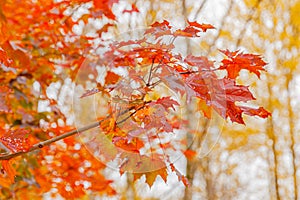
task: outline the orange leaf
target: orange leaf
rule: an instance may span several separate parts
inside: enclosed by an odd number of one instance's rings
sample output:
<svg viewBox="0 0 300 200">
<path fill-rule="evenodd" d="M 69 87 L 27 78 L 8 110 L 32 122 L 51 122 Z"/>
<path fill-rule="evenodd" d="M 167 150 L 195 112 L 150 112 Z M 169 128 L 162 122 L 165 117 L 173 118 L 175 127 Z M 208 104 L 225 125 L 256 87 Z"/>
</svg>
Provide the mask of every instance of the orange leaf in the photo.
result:
<svg viewBox="0 0 300 200">
<path fill-rule="evenodd" d="M 13 165 L 11 165 L 9 160 L 2 160 L 1 163 L 1 165 L 3 169 L 7 174 L 12 184 L 13 183 L 14 183 L 15 176 L 16 174 L 16 170 L 11 166 Z"/>
<path fill-rule="evenodd" d="M 193 160 L 195 157 L 197 153 L 195 151 L 188 149 L 183 152 L 185 156 L 186 156 L 188 160 Z"/>
<path fill-rule="evenodd" d="M 260 76 L 260 71 L 265 71 L 264 67 L 267 63 L 262 60 L 261 56 L 252 54 L 245 54 L 238 52 L 240 51 L 231 52 L 228 50 L 219 50 L 229 58 L 222 61 L 222 66 L 218 69 L 224 69 L 228 72 L 228 77 L 234 79 L 238 76 L 240 71 L 243 69 L 245 69 L 256 74 L 259 78 Z"/>
<path fill-rule="evenodd" d="M 10 131 L 6 133 L 0 137 L 0 142 L 1 142 L 8 148 L 12 151 L 16 153 L 17 152 L 24 152 L 28 151 L 31 146 L 28 139 L 29 133 L 29 131 L 25 129 L 18 129 L 16 130 Z"/>
<path fill-rule="evenodd" d="M 195 21 L 196 22 L 192 22 L 188 21 L 188 23 L 191 27 L 192 26 L 202 29 L 203 32 L 206 32 L 208 28 L 209 29 L 214 29 L 216 28 L 209 24 L 200 24 Z"/>
<path fill-rule="evenodd" d="M 120 77 L 120 76 L 113 72 L 109 71 L 108 71 L 106 76 L 105 79 L 105 84 L 109 85 L 111 84 L 115 84 L 119 81 Z"/>
</svg>

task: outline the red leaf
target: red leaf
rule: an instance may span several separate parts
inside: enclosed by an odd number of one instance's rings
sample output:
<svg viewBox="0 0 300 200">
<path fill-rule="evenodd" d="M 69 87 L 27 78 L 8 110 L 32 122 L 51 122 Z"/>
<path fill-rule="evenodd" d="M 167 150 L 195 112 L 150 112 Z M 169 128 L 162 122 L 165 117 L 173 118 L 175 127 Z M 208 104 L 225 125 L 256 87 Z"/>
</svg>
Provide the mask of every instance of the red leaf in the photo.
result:
<svg viewBox="0 0 300 200">
<path fill-rule="evenodd" d="M 203 69 L 208 69 L 212 67 L 214 63 L 212 61 L 208 60 L 208 58 L 204 56 L 195 56 L 189 55 L 183 60 L 187 63 L 192 66 L 197 66 L 200 70 Z"/>
<path fill-rule="evenodd" d="M 115 25 L 112 25 L 114 24 L 109 23 L 107 24 L 106 24 L 99 30 L 97 32 L 99 35 L 101 37 L 103 33 L 108 32 L 108 28 Z"/>
<path fill-rule="evenodd" d="M 188 21 L 188 23 L 191 27 L 192 26 L 202 29 L 203 32 L 206 32 L 208 28 L 209 29 L 214 29 L 216 28 L 209 24 L 199 24 L 199 23 L 195 21 L 196 22 L 192 22 Z"/>
<path fill-rule="evenodd" d="M 109 85 L 112 84 L 116 84 L 119 80 L 121 77 L 115 73 L 110 71 L 108 71 L 106 76 L 105 79 L 105 84 Z"/>
<path fill-rule="evenodd" d="M 234 79 L 238 76 L 240 71 L 243 69 L 245 69 L 256 74 L 259 78 L 260 76 L 260 71 L 265 71 L 264 67 L 267 63 L 262 60 L 261 56 L 252 54 L 247 54 L 239 53 L 239 51 L 231 52 L 227 50 L 219 50 L 223 53 L 229 58 L 222 61 L 222 66 L 218 69 L 224 69 L 228 72 L 228 77 Z"/>
<path fill-rule="evenodd" d="M 150 26 L 152 27 L 150 28 L 144 32 L 146 33 L 144 34 L 148 34 L 151 33 L 152 34 L 157 38 L 164 35 L 170 35 L 172 34 L 171 29 L 172 27 L 170 26 L 168 21 L 164 20 L 164 21 L 160 23 L 161 22 L 156 22 Z"/>
<path fill-rule="evenodd" d="M 225 79 L 221 82 L 223 82 L 221 89 L 224 91 L 223 94 L 224 95 L 220 95 L 217 97 L 221 97 L 225 100 L 230 102 L 241 101 L 246 102 L 250 100 L 255 100 L 248 86 L 238 85 L 237 86 L 235 80 L 229 79 Z M 222 92 L 221 90 L 220 92 Z"/>
<path fill-rule="evenodd" d="M 197 34 L 202 31 L 193 27 L 187 27 L 184 29 L 179 29 L 175 31 L 173 35 L 176 37 L 178 36 L 185 37 L 199 37 L 199 35 L 197 35 Z"/>
<path fill-rule="evenodd" d="M 179 181 L 182 181 L 185 186 L 188 187 L 190 185 L 188 180 L 184 175 L 183 176 L 179 170 L 177 170 L 173 164 L 172 162 L 170 165 L 172 171 L 176 173 L 177 176 Z"/>
<path fill-rule="evenodd" d="M 11 182 L 14 183 L 15 175 L 16 175 L 16 171 L 10 163 L 10 160 L 2 160 L 1 163 L 2 168 L 7 174 Z"/>
<path fill-rule="evenodd" d="M 131 14 L 131 13 L 136 12 L 140 12 L 134 3 L 133 5 L 132 3 L 132 9 L 130 10 L 124 10 L 123 13 L 126 13 L 127 12 Z"/>
<path fill-rule="evenodd" d="M 176 101 L 172 99 L 170 98 L 172 97 L 161 97 L 163 98 L 159 98 L 158 101 L 157 99 L 155 103 L 158 104 L 162 105 L 167 111 L 168 108 L 172 108 L 174 111 L 175 109 L 174 105 L 175 106 L 179 106 L 179 103 Z"/>
<path fill-rule="evenodd" d="M 112 8 L 113 4 L 117 3 L 120 1 L 118 0 L 93 0 L 94 5 L 95 9 L 101 11 L 106 17 L 110 19 L 115 20 L 115 16 L 112 11 Z"/>
<path fill-rule="evenodd" d="M 29 133 L 29 131 L 25 129 L 16 129 L 18 130 L 10 131 L 0 137 L 0 142 L 1 142 L 8 148 L 15 153 L 18 152 L 27 152 L 30 148 L 31 146 L 28 139 Z"/>
<path fill-rule="evenodd" d="M 242 112 L 243 112 L 241 108 L 237 106 L 233 103 L 232 102 L 228 102 L 226 106 L 226 117 L 229 117 L 232 122 L 235 122 L 241 124 L 245 124 L 243 119 L 242 116 Z"/>
<path fill-rule="evenodd" d="M 160 176 L 166 183 L 167 177 L 167 169 L 166 164 L 159 154 L 153 154 L 149 156 L 143 155 L 137 155 L 139 154 L 133 155 L 131 154 L 120 168 L 120 172 L 122 173 L 126 171 L 134 173 L 134 180 L 136 180 L 145 175 L 146 181 L 146 182 L 149 186 L 151 188 L 155 181 L 158 176 Z"/>
<path fill-rule="evenodd" d="M 115 146 L 121 148 L 122 150 L 132 152 L 139 153 L 139 151 L 144 145 L 144 143 L 138 139 L 136 138 L 131 139 L 131 141 L 128 140 L 127 137 L 125 137 L 115 136 L 114 138 L 113 136 L 112 142 Z"/>
<path fill-rule="evenodd" d="M 13 45 L 8 41 L 4 43 L 2 47 L 4 47 L 3 48 L 7 54 L 8 57 L 12 59 L 13 63 L 13 66 L 11 63 L 10 67 L 19 68 L 29 68 L 30 64 L 30 61 L 28 57 L 24 51 L 19 49 L 20 48 L 15 45 Z"/>
<path fill-rule="evenodd" d="M 195 151 L 188 149 L 184 151 L 183 152 L 183 153 L 186 157 L 188 160 L 193 160 L 197 154 Z"/>
<path fill-rule="evenodd" d="M 264 118 L 268 118 L 266 117 L 271 116 L 271 113 L 266 110 L 262 107 L 256 108 L 252 108 L 241 106 L 240 108 L 242 109 L 243 113 L 251 116 L 258 116 Z"/>
<path fill-rule="evenodd" d="M 0 47 L 0 64 L 2 64 L 6 66 L 7 67 L 9 67 L 12 62 L 11 58 L 10 60 L 6 52 Z"/>
</svg>

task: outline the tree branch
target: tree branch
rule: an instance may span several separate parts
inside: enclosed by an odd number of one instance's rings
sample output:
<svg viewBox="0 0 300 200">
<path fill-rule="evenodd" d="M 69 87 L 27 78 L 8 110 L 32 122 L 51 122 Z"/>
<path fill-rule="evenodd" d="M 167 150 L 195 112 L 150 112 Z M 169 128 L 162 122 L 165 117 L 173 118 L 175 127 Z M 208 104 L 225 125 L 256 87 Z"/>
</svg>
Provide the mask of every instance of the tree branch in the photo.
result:
<svg viewBox="0 0 300 200">
<path fill-rule="evenodd" d="M 107 117 L 103 119 L 85 126 L 65 133 L 61 135 L 55 137 L 38 143 L 33 145 L 28 151 L 24 152 L 19 152 L 6 154 L 2 155 L 0 153 L 0 160 L 8 160 L 15 157 L 20 156 L 44 147 L 45 146 L 47 146 L 53 143 L 58 141 L 76 134 L 77 133 L 81 133 L 91 129 L 94 128 L 98 127 L 104 120 L 112 116 L 107 116 Z M 147 104 L 151 102 L 152 101 L 146 101 L 141 107 L 137 108 L 135 107 L 137 106 L 132 106 L 129 108 L 120 113 L 118 116 L 120 116 L 130 112 L 131 110 L 136 109 L 135 112 L 131 113 L 130 116 L 131 116 L 141 109 Z M 130 118 L 128 117 L 116 123 L 118 124 L 122 123 L 128 119 Z"/>
<path fill-rule="evenodd" d="M 55 142 L 71 136 L 77 134 L 75 133 L 80 133 L 99 126 L 99 124 L 105 119 L 98 121 L 83 127 L 78 129 L 75 129 L 73 130 L 58 136 L 41 142 L 34 145 L 27 151 L 25 152 L 20 152 L 12 153 L 0 156 L 0 160 L 8 160 L 15 157 L 23 155 L 36 150 L 42 148 Z"/>
</svg>

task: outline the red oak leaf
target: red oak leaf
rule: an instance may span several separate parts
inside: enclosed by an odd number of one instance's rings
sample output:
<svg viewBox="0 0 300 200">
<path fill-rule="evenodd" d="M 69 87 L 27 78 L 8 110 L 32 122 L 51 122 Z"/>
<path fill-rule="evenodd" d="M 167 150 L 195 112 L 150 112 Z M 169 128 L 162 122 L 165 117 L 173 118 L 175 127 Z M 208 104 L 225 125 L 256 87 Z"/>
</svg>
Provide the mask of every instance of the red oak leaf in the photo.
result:
<svg viewBox="0 0 300 200">
<path fill-rule="evenodd" d="M 265 71 L 264 67 L 267 63 L 262 60 L 261 56 L 252 54 L 245 54 L 238 52 L 240 51 L 231 52 L 227 50 L 219 50 L 223 53 L 228 57 L 227 59 L 223 59 L 222 64 L 222 66 L 218 69 L 224 69 L 228 72 L 228 77 L 234 79 L 238 76 L 240 71 L 243 69 L 245 69 L 256 74 L 259 78 L 260 76 L 260 71 Z"/>
</svg>

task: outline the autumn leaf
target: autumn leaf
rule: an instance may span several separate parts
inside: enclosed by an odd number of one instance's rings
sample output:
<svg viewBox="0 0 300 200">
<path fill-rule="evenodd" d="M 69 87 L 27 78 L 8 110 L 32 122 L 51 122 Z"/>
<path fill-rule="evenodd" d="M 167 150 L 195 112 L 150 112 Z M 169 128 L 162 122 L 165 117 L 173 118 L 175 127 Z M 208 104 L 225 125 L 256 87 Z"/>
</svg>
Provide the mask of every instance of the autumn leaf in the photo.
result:
<svg viewBox="0 0 300 200">
<path fill-rule="evenodd" d="M 132 3 L 131 8 L 132 6 L 131 10 L 127 10 L 127 9 L 122 12 L 124 13 L 128 13 L 132 14 L 134 12 L 140 12 L 134 3 L 133 5 Z"/>
<path fill-rule="evenodd" d="M 110 71 L 108 71 L 105 78 L 105 84 L 109 85 L 112 84 L 116 84 L 119 80 L 121 77 L 115 73 Z"/>
<path fill-rule="evenodd" d="M 30 69 L 30 61 L 28 57 L 24 51 L 20 50 L 20 48 L 15 45 L 13 45 L 8 41 L 2 45 L 2 47 L 5 51 L 6 52 L 8 57 L 13 61 L 13 64 L 11 64 L 8 66 L 15 68 L 25 68 Z"/>
<path fill-rule="evenodd" d="M 171 99 L 170 95 L 169 97 L 164 97 L 157 99 L 155 103 L 158 104 L 162 105 L 167 111 L 169 108 L 173 108 L 171 109 L 175 110 L 175 108 L 174 106 L 179 106 L 179 103 L 176 101 L 172 99 Z"/>
<path fill-rule="evenodd" d="M 30 131 L 29 131 L 25 129 L 16 129 L 18 130 L 9 131 L 0 137 L 0 142 L 1 142 L 8 148 L 12 151 L 16 153 L 17 152 L 24 152 L 28 151 L 31 146 L 31 145 L 28 138 Z"/>
<path fill-rule="evenodd" d="M 15 178 L 16 174 L 17 174 L 15 169 L 14 169 L 10 160 L 2 160 L 1 162 L 1 166 L 2 168 L 7 174 L 11 183 L 14 183 L 15 182 Z"/>
<path fill-rule="evenodd" d="M 145 34 L 152 34 L 157 38 L 161 36 L 170 35 L 172 34 L 171 30 L 171 26 L 170 26 L 168 21 L 164 20 L 164 21 L 160 23 L 161 22 L 156 22 L 151 25 L 151 28 L 148 28 L 145 32 Z"/>
<path fill-rule="evenodd" d="M 188 24 L 191 26 L 196 27 L 200 29 L 204 32 L 208 31 L 206 30 L 209 29 L 215 29 L 215 27 L 210 24 L 200 24 L 197 22 L 196 21 L 192 22 L 188 21 Z"/>
<path fill-rule="evenodd" d="M 196 66 L 200 69 L 198 70 L 208 69 L 212 68 L 214 63 L 215 62 L 209 61 L 207 57 L 203 56 L 197 56 L 189 55 L 183 60 L 187 63 L 192 66 Z"/>
<path fill-rule="evenodd" d="M 112 8 L 113 4 L 117 3 L 120 1 L 118 0 L 93 0 L 94 5 L 95 9 L 102 12 L 106 17 L 110 19 L 115 20 L 116 17 L 115 16 L 112 11 Z"/>
<path fill-rule="evenodd" d="M 197 154 L 198 153 L 190 149 L 186 149 L 188 150 L 183 151 L 183 153 L 186 157 L 187 159 L 192 160 L 194 159 Z"/>
<path fill-rule="evenodd" d="M 209 119 L 211 118 L 212 114 L 212 107 L 207 105 L 206 101 L 199 99 L 198 106 L 199 110 L 203 112 L 204 116 L 208 118 Z"/>
<path fill-rule="evenodd" d="M 228 50 L 219 50 L 228 57 L 227 59 L 223 59 L 222 64 L 222 66 L 218 69 L 224 69 L 228 72 L 228 77 L 234 79 L 239 75 L 239 72 L 243 69 L 247 70 L 254 73 L 255 73 L 259 78 L 260 76 L 261 71 L 265 71 L 264 67 L 267 63 L 262 60 L 261 56 L 252 54 L 245 54 L 238 52 L 240 51 L 231 52 Z"/>
<path fill-rule="evenodd" d="M 134 174 L 134 180 L 137 180 L 145 174 L 146 182 L 149 186 L 151 188 L 155 181 L 158 176 L 160 176 L 166 183 L 168 172 L 167 174 L 167 169 L 166 164 L 163 160 L 160 155 L 156 154 L 153 154 L 149 156 L 143 155 L 131 155 L 127 158 L 125 154 L 126 160 L 120 168 L 120 172 L 124 172 L 126 171 Z"/>
<path fill-rule="evenodd" d="M 172 34 L 176 37 L 178 36 L 185 37 L 199 37 L 198 33 L 202 31 L 193 27 L 187 27 L 183 29 L 179 29 L 177 30 Z"/>
<path fill-rule="evenodd" d="M 188 179 L 175 167 L 173 163 L 170 163 L 171 170 L 177 175 L 179 181 L 180 181 L 187 187 L 190 185 Z"/>
<path fill-rule="evenodd" d="M 253 108 L 242 106 L 240 106 L 240 107 L 244 114 L 251 116 L 258 116 L 263 118 L 267 118 L 267 117 L 271 116 L 271 113 L 266 110 L 262 107 L 257 108 Z"/>
</svg>

